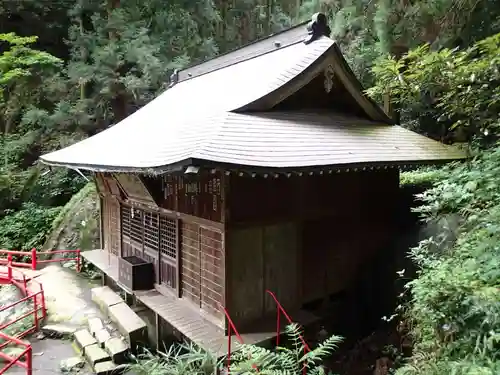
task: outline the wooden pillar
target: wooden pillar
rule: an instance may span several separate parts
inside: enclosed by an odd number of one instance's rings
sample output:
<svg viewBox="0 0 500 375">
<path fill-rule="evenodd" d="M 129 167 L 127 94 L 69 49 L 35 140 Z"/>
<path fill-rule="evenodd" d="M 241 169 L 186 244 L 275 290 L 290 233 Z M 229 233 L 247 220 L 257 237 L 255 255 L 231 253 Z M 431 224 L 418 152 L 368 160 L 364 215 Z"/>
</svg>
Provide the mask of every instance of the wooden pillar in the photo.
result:
<svg viewBox="0 0 500 375">
<path fill-rule="evenodd" d="M 162 335 L 161 322 L 161 317 L 158 315 L 160 314 L 155 313 L 155 323 L 156 345 L 156 349 L 159 351 L 161 351 L 165 349 L 161 347 L 162 340 L 161 339 Z"/>
<path fill-rule="evenodd" d="M 99 223 L 100 243 L 100 247 L 103 251 L 104 247 L 104 233 L 103 214 L 103 196 L 99 194 Z"/>
<path fill-rule="evenodd" d="M 180 219 L 176 219 L 176 246 L 177 250 L 176 259 L 176 279 L 177 297 L 181 299 L 182 295 L 181 290 L 182 292 L 181 283 L 182 272 L 181 268 L 182 266 L 181 257 L 181 221 Z"/>
</svg>

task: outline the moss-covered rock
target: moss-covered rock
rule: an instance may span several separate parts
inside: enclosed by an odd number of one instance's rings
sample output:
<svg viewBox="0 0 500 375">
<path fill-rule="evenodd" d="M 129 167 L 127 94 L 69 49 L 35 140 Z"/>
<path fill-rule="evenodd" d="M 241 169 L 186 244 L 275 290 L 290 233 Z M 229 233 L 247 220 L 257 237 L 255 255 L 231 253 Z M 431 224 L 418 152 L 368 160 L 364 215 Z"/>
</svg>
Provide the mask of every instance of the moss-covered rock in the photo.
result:
<svg viewBox="0 0 500 375">
<path fill-rule="evenodd" d="M 57 249 L 78 249 L 86 250 L 99 248 L 100 244 L 99 231 L 99 201 L 94 182 L 90 182 L 76 194 L 71 199 L 60 212 L 53 222 L 52 231 L 47 240 L 44 246 L 44 250 Z"/>
</svg>

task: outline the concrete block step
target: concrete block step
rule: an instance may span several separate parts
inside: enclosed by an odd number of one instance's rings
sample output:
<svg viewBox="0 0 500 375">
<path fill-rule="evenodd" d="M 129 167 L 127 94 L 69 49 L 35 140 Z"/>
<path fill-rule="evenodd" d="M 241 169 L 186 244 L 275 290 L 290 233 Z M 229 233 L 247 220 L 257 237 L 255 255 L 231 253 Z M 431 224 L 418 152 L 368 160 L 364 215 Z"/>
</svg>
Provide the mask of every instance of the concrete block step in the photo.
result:
<svg viewBox="0 0 500 375">
<path fill-rule="evenodd" d="M 87 354 L 86 353 L 87 348 L 94 345 L 98 345 L 96 340 L 87 329 L 83 329 L 74 333 L 74 342 L 77 350 L 83 355 Z"/>
<path fill-rule="evenodd" d="M 128 344 L 121 338 L 117 337 L 113 337 L 105 342 L 105 349 L 111 357 L 112 361 L 118 364 L 125 364 L 128 360 L 129 349 Z"/>
<path fill-rule="evenodd" d="M 121 373 L 126 369 L 122 366 L 120 366 L 111 361 L 104 361 L 106 362 L 101 362 L 96 364 L 93 368 L 95 374 L 98 375 L 116 375 Z"/>
<path fill-rule="evenodd" d="M 104 350 L 96 343 L 96 344 L 88 346 L 85 349 L 84 355 L 88 363 L 94 368 L 96 364 L 103 362 L 110 361 L 111 359 L 110 355 Z"/>
<path fill-rule="evenodd" d="M 97 304 L 102 312 L 107 316 L 109 316 L 109 308 L 117 304 L 124 302 L 122 298 L 116 293 L 107 286 L 100 286 L 102 287 L 91 288 L 91 297 L 93 301 Z"/>
<path fill-rule="evenodd" d="M 130 344 L 133 351 L 138 345 L 147 343 L 147 327 L 145 322 L 124 302 L 109 307 L 109 316 L 111 320 L 117 327 L 120 332 Z"/>
<path fill-rule="evenodd" d="M 102 320 L 98 317 L 94 317 L 87 320 L 89 332 L 93 335 L 92 336 L 96 337 L 96 333 L 101 330 L 104 329 L 104 324 Z"/>
<path fill-rule="evenodd" d="M 100 347 L 102 348 L 104 347 L 106 342 L 112 338 L 112 337 L 110 333 L 107 329 L 104 328 L 97 332 L 96 331 L 95 337 Z"/>
<path fill-rule="evenodd" d="M 41 332 L 48 337 L 55 338 L 71 338 L 78 329 L 78 327 L 67 324 L 48 324 L 41 327 Z"/>
</svg>

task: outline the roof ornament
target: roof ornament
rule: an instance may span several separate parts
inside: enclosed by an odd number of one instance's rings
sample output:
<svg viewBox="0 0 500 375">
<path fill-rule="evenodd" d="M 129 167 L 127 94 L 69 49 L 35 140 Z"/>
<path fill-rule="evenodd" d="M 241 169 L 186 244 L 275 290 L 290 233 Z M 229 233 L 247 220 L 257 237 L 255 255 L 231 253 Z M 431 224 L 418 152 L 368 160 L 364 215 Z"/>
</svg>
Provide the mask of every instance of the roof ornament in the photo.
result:
<svg viewBox="0 0 500 375">
<path fill-rule="evenodd" d="M 329 64 L 327 68 L 325 69 L 324 74 L 325 79 L 324 80 L 324 86 L 326 93 L 330 93 L 332 90 L 334 86 L 335 73 L 334 68 L 332 64 Z"/>
<path fill-rule="evenodd" d="M 309 44 L 322 36 L 330 37 L 331 30 L 328 24 L 327 18 L 325 14 L 318 12 L 313 15 L 310 22 L 308 23 L 307 28 L 308 33 L 307 37 L 302 41 L 306 44 Z"/>
<path fill-rule="evenodd" d="M 174 85 L 178 83 L 179 79 L 179 69 L 175 69 L 171 75 L 170 76 L 170 83 L 168 87 L 169 88 L 173 87 Z"/>
</svg>

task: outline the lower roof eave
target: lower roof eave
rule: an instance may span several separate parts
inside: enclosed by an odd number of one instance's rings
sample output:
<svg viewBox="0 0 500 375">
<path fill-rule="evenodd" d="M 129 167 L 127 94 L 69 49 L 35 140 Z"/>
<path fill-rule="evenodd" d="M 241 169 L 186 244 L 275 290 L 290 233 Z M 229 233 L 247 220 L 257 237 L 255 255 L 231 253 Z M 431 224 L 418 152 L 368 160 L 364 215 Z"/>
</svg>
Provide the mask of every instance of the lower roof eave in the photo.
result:
<svg viewBox="0 0 500 375">
<path fill-rule="evenodd" d="M 409 170 L 424 166 L 441 165 L 464 160 L 467 158 L 453 158 L 451 159 L 421 160 L 387 161 L 367 162 L 351 163 L 324 165 L 292 167 L 260 167 L 246 165 L 198 160 L 193 160 L 193 165 L 214 171 L 221 170 L 227 173 L 239 173 L 251 175 L 268 175 L 291 174 L 297 175 L 312 174 L 320 174 L 368 170 L 385 169 L 394 169 Z"/>
<path fill-rule="evenodd" d="M 163 166 L 145 167 L 119 166 L 114 166 L 53 162 L 40 159 L 43 164 L 56 167 L 64 167 L 77 170 L 85 170 L 98 173 L 129 173 L 151 175 L 157 175 L 172 174 L 182 172 L 189 166 L 194 166 L 208 170 L 217 171 L 223 171 L 229 173 L 238 173 L 250 175 L 273 175 L 286 174 L 290 175 L 317 174 L 344 172 L 394 168 L 392 169 L 411 170 L 422 166 L 437 165 L 443 165 L 451 162 L 464 160 L 467 158 L 455 158 L 451 159 L 419 160 L 384 161 L 349 163 L 314 166 L 292 166 L 288 167 L 256 166 L 228 163 L 224 163 L 198 159 L 187 159 L 176 163 Z"/>
<path fill-rule="evenodd" d="M 159 175 L 179 172 L 188 166 L 193 164 L 192 159 L 187 159 L 176 163 L 163 166 L 142 167 L 132 166 L 121 166 L 99 165 L 79 163 L 60 162 L 45 160 L 40 157 L 40 162 L 50 167 L 61 167 L 78 170 L 84 170 L 97 173 L 130 173 L 152 175 Z"/>
</svg>

